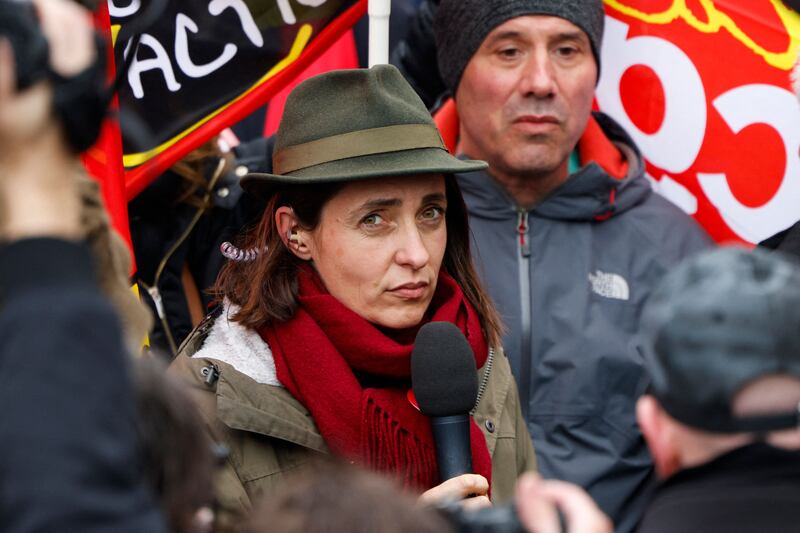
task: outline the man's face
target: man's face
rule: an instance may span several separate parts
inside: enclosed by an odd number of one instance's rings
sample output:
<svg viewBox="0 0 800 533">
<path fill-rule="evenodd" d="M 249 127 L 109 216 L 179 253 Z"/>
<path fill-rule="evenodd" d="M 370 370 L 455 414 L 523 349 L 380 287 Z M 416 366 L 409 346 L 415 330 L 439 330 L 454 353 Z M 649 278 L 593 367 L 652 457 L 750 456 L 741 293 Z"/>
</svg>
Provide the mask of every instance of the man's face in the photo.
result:
<svg viewBox="0 0 800 533">
<path fill-rule="evenodd" d="M 512 19 L 493 29 L 467 64 L 456 93 L 456 102 L 461 125 L 461 150 L 472 158 L 487 160 L 495 173 L 519 176 L 546 176 L 563 168 L 565 173 L 567 160 L 584 130 L 590 114 L 597 75 L 597 68 L 588 37 L 581 29 L 565 19 L 549 16 L 523 16 Z"/>
</svg>

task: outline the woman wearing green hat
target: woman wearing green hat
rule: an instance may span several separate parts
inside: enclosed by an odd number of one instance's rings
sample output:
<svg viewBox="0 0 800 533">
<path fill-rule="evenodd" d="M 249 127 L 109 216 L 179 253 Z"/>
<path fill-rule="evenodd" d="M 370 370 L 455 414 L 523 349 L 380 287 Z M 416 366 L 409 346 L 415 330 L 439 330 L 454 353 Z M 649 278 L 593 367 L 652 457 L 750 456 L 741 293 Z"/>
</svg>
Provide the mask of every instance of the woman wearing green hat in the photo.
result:
<svg viewBox="0 0 800 533">
<path fill-rule="evenodd" d="M 311 78 L 297 87 L 288 98 L 273 154 L 273 174 L 251 174 L 242 181 L 246 189 L 269 199 L 261 223 L 243 238 L 241 247 L 258 252 L 242 255 L 250 261 L 232 261 L 223 269 L 215 288 L 223 303 L 222 314 L 204 323 L 187 342 L 172 367 L 189 379 L 214 438 L 228 446 L 231 454 L 217 486 L 222 511 L 246 512 L 255 496 L 282 483 L 286 474 L 327 452 L 392 475 L 427 499 L 478 494 L 476 501 L 511 499 L 517 475 L 536 466 L 532 446 L 521 415 L 516 388 L 500 344 L 501 325 L 498 315 L 479 282 L 471 262 L 466 209 L 452 173 L 484 169 L 484 162 L 458 160 L 448 153 L 426 108 L 394 67 L 380 66 L 371 69 L 336 71 Z M 440 484 L 429 420 L 408 401 L 411 350 L 418 328 L 431 321 L 449 321 L 461 329 L 473 351 L 483 390 L 472 415 L 471 448 L 475 473 Z M 224 531 L 229 513 L 223 513 L 221 527 Z"/>
</svg>

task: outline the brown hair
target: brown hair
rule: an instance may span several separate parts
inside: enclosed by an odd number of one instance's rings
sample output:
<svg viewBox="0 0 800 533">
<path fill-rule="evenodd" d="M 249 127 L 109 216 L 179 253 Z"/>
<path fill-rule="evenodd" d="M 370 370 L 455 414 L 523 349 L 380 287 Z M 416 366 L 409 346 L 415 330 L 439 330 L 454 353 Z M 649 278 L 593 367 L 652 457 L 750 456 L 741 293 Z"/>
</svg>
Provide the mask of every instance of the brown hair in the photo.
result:
<svg viewBox="0 0 800 533">
<path fill-rule="evenodd" d="M 445 533 L 454 531 L 443 515 L 431 508 L 421 506 L 416 503 L 416 498 L 409 493 L 404 493 L 394 480 L 340 461 L 330 460 L 312 463 L 311 467 L 303 469 L 278 490 L 265 494 L 245 529 L 245 533 L 322 533 L 338 531 L 343 532 L 398 533 Z"/>
<path fill-rule="evenodd" d="M 144 356 L 136 359 L 132 369 L 135 382 L 137 410 L 136 423 L 140 449 L 142 454 L 144 478 L 156 496 L 172 533 L 194 533 L 201 530 L 195 519 L 200 508 L 212 506 L 214 500 L 213 479 L 218 462 L 212 450 L 212 441 L 206 432 L 202 419 L 183 382 L 168 374 L 164 363 L 152 357 Z"/>
<path fill-rule="evenodd" d="M 296 272 L 303 262 L 285 247 L 274 221 L 275 211 L 282 206 L 291 206 L 303 229 L 312 230 L 318 226 L 323 206 L 343 187 L 344 183 L 324 183 L 298 186 L 285 186 L 276 191 L 268 203 L 259 225 L 245 235 L 239 244 L 244 248 L 260 250 L 257 259 L 251 262 L 228 262 L 221 271 L 213 290 L 218 299 L 226 298 L 241 308 L 232 318 L 245 326 L 254 328 L 272 321 L 285 321 L 292 317 L 297 307 L 297 293 Z M 496 309 L 480 283 L 472 262 L 466 205 L 454 177 L 445 174 L 445 186 L 448 205 L 446 214 L 447 242 L 442 266 L 455 280 L 461 288 L 467 300 L 475 309 L 480 317 L 483 331 L 490 346 L 499 347 L 503 327 Z"/>
</svg>

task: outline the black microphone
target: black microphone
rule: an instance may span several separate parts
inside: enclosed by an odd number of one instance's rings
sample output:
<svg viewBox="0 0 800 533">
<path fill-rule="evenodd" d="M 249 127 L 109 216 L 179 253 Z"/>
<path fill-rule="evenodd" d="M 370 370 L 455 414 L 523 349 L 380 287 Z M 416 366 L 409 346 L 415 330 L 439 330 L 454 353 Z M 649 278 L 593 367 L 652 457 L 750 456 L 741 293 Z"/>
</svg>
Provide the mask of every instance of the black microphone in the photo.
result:
<svg viewBox="0 0 800 533">
<path fill-rule="evenodd" d="M 463 474 L 472 472 L 469 413 L 474 406 L 477 397 L 478 381 L 474 354 L 465 337 L 455 325 L 445 322 L 433 322 L 423 326 L 417 334 L 411 358 L 412 388 L 421 412 L 431 418 L 432 427 L 441 481 Z"/>
</svg>

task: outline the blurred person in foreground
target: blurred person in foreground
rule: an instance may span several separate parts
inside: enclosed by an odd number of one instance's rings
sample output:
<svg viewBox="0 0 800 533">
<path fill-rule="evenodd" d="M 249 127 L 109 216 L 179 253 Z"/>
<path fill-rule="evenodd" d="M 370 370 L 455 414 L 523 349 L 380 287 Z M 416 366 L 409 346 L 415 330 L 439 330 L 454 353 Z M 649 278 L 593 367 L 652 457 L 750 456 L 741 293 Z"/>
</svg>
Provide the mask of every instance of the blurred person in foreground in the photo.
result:
<svg viewBox="0 0 800 533">
<path fill-rule="evenodd" d="M 484 168 L 483 162 L 457 160 L 448 153 L 426 108 L 395 67 L 383 65 L 368 69 L 335 71 L 303 81 L 289 96 L 273 152 L 273 174 L 251 174 L 241 182 L 245 190 L 269 198 L 260 225 L 242 239 L 250 259 L 226 264 L 216 285 L 222 310 L 199 327 L 171 367 L 189 381 L 215 440 L 230 448 L 230 458 L 217 486 L 221 528 L 227 528 L 266 490 L 284 486 L 286 476 L 322 454 L 333 454 L 396 477 L 407 490 L 423 492 L 423 499 L 470 496 L 468 505 L 487 505 L 490 490 L 494 500 L 511 499 L 517 475 L 536 466 L 533 450 L 520 413 L 517 391 L 500 343 L 500 320 L 477 278 L 470 257 L 466 210 L 452 172 Z M 411 352 L 418 329 L 431 321 L 455 323 L 472 349 L 480 385 L 472 415 L 470 438 L 474 472 L 440 483 L 430 422 L 409 400 Z"/>
<path fill-rule="evenodd" d="M 315 463 L 314 467 L 289 479 L 285 487 L 277 493 L 267 493 L 256 506 L 244 533 L 324 533 L 332 531 L 344 533 L 367 532 L 384 533 L 455 533 L 462 531 L 503 531 L 515 526 L 509 522 L 503 526 L 494 521 L 493 529 L 480 529 L 477 517 L 488 509 L 466 510 L 457 517 L 446 503 L 444 507 L 421 505 L 390 479 L 340 461 L 323 460 Z M 516 507 L 520 523 L 528 533 L 611 533 L 614 527 L 585 491 L 576 485 L 556 480 L 543 480 L 537 473 L 529 472 L 520 477 L 516 490 Z M 471 514 L 473 522 L 466 524 Z"/>
<path fill-rule="evenodd" d="M 143 467 L 145 478 L 158 499 L 171 533 L 208 533 L 213 525 L 213 475 L 218 462 L 217 449 L 213 445 L 184 383 L 166 372 L 166 366 L 159 357 L 143 356 L 134 361 L 133 372 L 137 409 L 137 430 L 143 457 Z"/>
<path fill-rule="evenodd" d="M 537 472 L 523 474 L 519 481 L 516 490 L 516 506 L 520 521 L 527 533 L 613 533 L 613 523 L 599 508 L 589 495 L 579 486 L 559 480 L 543 480 Z"/>
<path fill-rule="evenodd" d="M 79 164 L 64 127 L 54 112 L 55 83 L 48 77 L 19 92 L 17 86 L 14 50 L 6 39 L 0 40 L 0 287 L 0 366 L 5 380 L 0 395 L 4 413 L 0 420 L 0 519 L 4 532 L 17 533 L 38 531 L 158 533 L 165 530 L 162 518 L 144 482 L 135 429 L 135 408 L 122 329 L 112 304 L 101 292 L 89 246 L 81 241 L 87 235 L 79 183 L 74 170 Z M 60 79 L 77 77 L 97 59 L 90 14 L 76 4 L 60 0 L 42 0 L 35 3 L 42 32 L 49 46 L 49 67 Z"/>
<path fill-rule="evenodd" d="M 282 490 L 275 494 L 267 494 L 254 511 L 245 533 L 325 533 L 329 532 L 350 533 L 456 533 L 444 518 L 431 508 L 419 505 L 411 495 L 403 493 L 400 486 L 388 478 L 340 461 L 319 461 L 314 467 L 290 479 Z"/>
<path fill-rule="evenodd" d="M 644 356 L 652 381 L 651 392 L 638 400 L 637 417 L 652 454 L 661 481 L 637 531 L 641 533 L 682 532 L 724 533 L 795 532 L 800 526 L 800 269 L 779 254 L 728 248 L 700 256 L 676 268 L 653 294 L 643 316 Z"/>
</svg>

